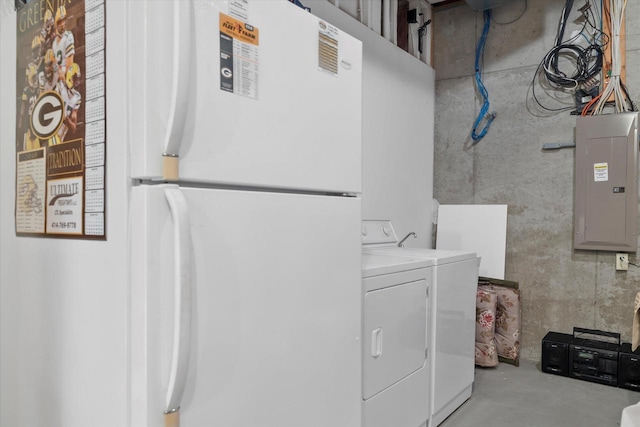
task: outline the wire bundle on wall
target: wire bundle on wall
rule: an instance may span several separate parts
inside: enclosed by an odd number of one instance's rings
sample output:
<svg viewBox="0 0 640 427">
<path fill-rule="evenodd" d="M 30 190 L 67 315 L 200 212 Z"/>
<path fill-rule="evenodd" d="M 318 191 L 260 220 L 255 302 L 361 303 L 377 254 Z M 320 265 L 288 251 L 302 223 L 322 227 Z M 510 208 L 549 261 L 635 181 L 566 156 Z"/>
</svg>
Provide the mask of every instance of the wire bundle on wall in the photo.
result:
<svg viewBox="0 0 640 427">
<path fill-rule="evenodd" d="M 543 67 L 548 81 L 558 87 L 576 89 L 579 84 L 587 82 L 597 76 L 601 69 L 602 65 L 602 47 L 596 43 L 592 43 L 585 48 L 577 44 L 571 43 L 576 40 L 576 36 L 567 42 L 563 42 L 567 21 L 573 5 L 573 0 L 567 0 L 564 7 L 558 29 L 554 46 L 545 56 L 543 60 Z M 560 71 L 558 65 L 560 56 L 574 59 L 575 73 L 571 76 L 567 76 L 564 72 Z M 588 14 L 581 32 L 582 33 L 589 22 Z"/>
<path fill-rule="evenodd" d="M 553 48 L 544 56 L 537 69 L 532 82 L 532 93 L 534 99 L 540 107 L 548 111 L 562 111 L 572 109 L 574 107 L 550 108 L 542 104 L 535 93 L 535 78 L 541 73 L 552 89 L 571 92 L 576 94 L 580 91 L 587 93 L 596 88 L 600 81 L 599 76 L 603 62 L 603 50 L 608 41 L 608 36 L 601 31 L 600 26 L 599 8 L 595 5 L 593 0 L 587 0 L 586 5 L 579 9 L 584 19 L 584 23 L 579 31 L 569 39 L 565 41 L 565 34 L 567 23 L 573 7 L 574 0 L 566 0 L 559 23 Z M 561 59 L 569 62 L 574 70 L 570 73 L 561 70 L 559 64 Z M 586 40 L 587 47 L 577 43 L 582 39 Z"/>
<path fill-rule="evenodd" d="M 631 99 L 627 89 L 621 78 L 622 59 L 620 38 L 626 6 L 627 0 L 603 0 L 609 1 L 610 9 L 611 47 L 611 69 L 609 78 L 602 93 L 583 108 L 582 116 L 590 114 L 595 115 L 602 114 L 608 100 L 613 96 L 615 113 L 620 113 L 630 111 L 638 111 Z M 594 108 L 590 111 L 589 110 L 593 104 Z"/>
<path fill-rule="evenodd" d="M 490 104 L 488 92 L 482 81 L 482 58 L 491 20 L 491 10 L 484 10 L 484 24 L 483 31 L 476 48 L 475 65 L 475 79 L 477 89 L 483 99 L 483 103 L 479 113 L 474 123 L 471 135 L 474 142 L 480 141 L 487 133 L 492 123 L 496 116 L 495 112 L 491 113 L 488 112 Z M 478 132 L 478 129 L 483 120 L 485 121 L 484 127 Z"/>
</svg>

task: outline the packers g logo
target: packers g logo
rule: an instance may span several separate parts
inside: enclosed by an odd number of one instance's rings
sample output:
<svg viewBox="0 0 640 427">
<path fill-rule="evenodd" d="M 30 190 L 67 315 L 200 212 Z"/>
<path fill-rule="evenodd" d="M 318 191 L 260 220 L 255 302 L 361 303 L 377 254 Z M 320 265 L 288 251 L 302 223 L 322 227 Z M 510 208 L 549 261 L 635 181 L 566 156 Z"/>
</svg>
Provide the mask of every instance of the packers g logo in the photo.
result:
<svg viewBox="0 0 640 427">
<path fill-rule="evenodd" d="M 58 93 L 50 91 L 44 93 L 39 97 L 34 105 L 30 122 L 34 135 L 40 139 L 47 139 L 54 135 L 59 129 L 63 122 L 64 118 L 64 102 Z"/>
<path fill-rule="evenodd" d="M 232 75 L 232 71 L 228 68 L 226 67 L 222 67 L 224 68 L 221 68 L 221 73 L 223 77 L 227 78 L 231 78 L 233 74 Z"/>
</svg>

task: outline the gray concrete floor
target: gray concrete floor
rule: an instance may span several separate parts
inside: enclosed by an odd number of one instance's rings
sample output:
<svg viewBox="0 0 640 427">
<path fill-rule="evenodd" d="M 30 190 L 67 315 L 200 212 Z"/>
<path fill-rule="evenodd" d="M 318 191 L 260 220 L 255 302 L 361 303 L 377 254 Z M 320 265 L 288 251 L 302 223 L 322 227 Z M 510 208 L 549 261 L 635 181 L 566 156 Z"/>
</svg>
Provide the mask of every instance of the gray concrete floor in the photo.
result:
<svg viewBox="0 0 640 427">
<path fill-rule="evenodd" d="M 640 402 L 640 392 L 633 391 L 549 374 L 541 372 L 539 364 L 529 361 L 521 361 L 519 368 L 502 362 L 497 368 L 476 368 L 473 392 L 471 398 L 442 423 L 441 427 L 573 427 L 600 427 L 619 426 L 621 413 L 624 407 Z"/>
</svg>

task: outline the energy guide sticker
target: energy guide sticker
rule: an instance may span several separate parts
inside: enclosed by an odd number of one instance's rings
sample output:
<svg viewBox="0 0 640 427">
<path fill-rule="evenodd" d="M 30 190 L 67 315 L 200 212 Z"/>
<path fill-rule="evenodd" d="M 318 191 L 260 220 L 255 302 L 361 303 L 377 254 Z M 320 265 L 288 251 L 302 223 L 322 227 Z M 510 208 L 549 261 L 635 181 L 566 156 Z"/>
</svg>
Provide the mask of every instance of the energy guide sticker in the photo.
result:
<svg viewBox="0 0 640 427">
<path fill-rule="evenodd" d="M 339 32 L 337 28 L 323 21 L 319 21 L 319 28 L 318 59 L 318 68 L 334 75 L 338 75 L 338 53 L 339 49 L 338 38 Z"/>
<path fill-rule="evenodd" d="M 258 100 L 259 62 L 259 33 L 258 29 L 249 24 L 236 19 L 230 16 L 221 13 L 219 25 L 220 29 L 220 89 L 234 94 Z"/>
</svg>

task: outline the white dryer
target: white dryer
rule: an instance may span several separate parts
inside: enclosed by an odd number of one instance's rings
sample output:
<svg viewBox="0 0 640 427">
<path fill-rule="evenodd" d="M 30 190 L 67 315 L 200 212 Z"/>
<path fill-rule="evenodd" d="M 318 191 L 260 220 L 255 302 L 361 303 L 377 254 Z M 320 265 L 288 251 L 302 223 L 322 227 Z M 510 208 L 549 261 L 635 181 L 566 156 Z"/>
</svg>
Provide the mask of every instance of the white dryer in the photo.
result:
<svg viewBox="0 0 640 427">
<path fill-rule="evenodd" d="M 429 416 L 429 378 L 430 370 L 426 360 L 428 324 L 429 291 L 432 278 L 432 261 L 422 257 L 397 256 L 382 254 L 362 253 L 362 284 L 363 328 L 362 335 L 363 385 L 362 390 L 364 427 L 411 427 L 426 426 Z M 363 240 L 379 239 L 374 233 L 369 233 Z"/>
<path fill-rule="evenodd" d="M 388 240 L 382 243 L 364 245 L 363 254 L 374 255 L 405 256 L 412 259 L 418 257 L 429 259 L 433 262 L 429 336 L 430 394 L 430 409 L 429 426 L 434 427 L 440 424 L 454 411 L 471 396 L 474 376 L 475 310 L 478 273 L 478 264 L 476 254 L 472 252 L 397 247 L 398 238 L 390 221 L 376 221 L 364 220 L 363 225 L 363 235 L 378 230 L 388 235 Z"/>
</svg>

